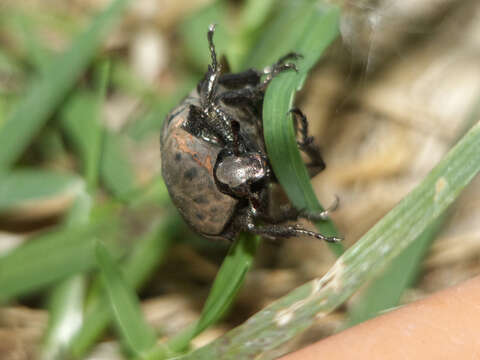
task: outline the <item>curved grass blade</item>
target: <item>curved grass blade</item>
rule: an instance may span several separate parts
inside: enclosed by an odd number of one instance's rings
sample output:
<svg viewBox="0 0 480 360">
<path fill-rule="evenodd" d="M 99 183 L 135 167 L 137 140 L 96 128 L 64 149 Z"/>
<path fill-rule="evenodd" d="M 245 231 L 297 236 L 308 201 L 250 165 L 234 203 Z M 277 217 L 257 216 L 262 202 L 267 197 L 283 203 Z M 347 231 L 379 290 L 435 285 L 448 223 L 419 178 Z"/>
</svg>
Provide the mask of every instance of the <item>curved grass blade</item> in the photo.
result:
<svg viewBox="0 0 480 360">
<path fill-rule="evenodd" d="M 30 208 L 34 208 L 43 201 L 53 200 L 62 198 L 66 201 L 70 200 L 73 201 L 75 197 L 84 191 L 85 185 L 82 179 L 72 174 L 38 169 L 22 169 L 9 172 L 0 173 L 0 212 L 14 213 L 18 211 L 23 211 Z"/>
<path fill-rule="evenodd" d="M 137 289 L 143 285 L 148 277 L 158 266 L 162 262 L 166 255 L 172 238 L 176 235 L 180 227 L 178 218 L 175 217 L 161 224 L 148 234 L 139 242 L 131 256 L 121 266 L 128 284 Z M 96 293 L 92 298 L 86 309 L 84 324 L 82 328 L 76 335 L 71 345 L 70 351 L 74 358 L 81 359 L 107 327 L 111 321 L 112 317 L 107 300 L 102 293 Z"/>
<path fill-rule="evenodd" d="M 448 209 L 424 231 L 415 242 L 410 245 L 388 265 L 384 271 L 375 279 L 371 283 L 358 298 L 348 312 L 348 321 L 345 327 L 350 327 L 374 317 L 378 315 L 383 311 L 394 307 L 398 305 L 404 292 L 408 287 L 412 286 L 420 270 L 421 264 L 425 254 L 434 240 L 448 216 Z M 459 134 L 454 142 L 458 141 L 472 126 L 480 116 L 480 95 L 476 100 L 464 121 L 464 123 Z"/>
<path fill-rule="evenodd" d="M 109 221 L 74 228 L 69 227 L 45 234 L 31 240 L 27 243 L 10 252 L 5 256 L 0 258 L 0 301 L 4 301 L 12 297 L 24 295 L 43 288 L 53 283 L 78 273 L 92 269 L 96 266 L 94 255 L 94 237 L 97 236 L 107 240 L 116 232 L 116 227 L 113 221 Z"/>
<path fill-rule="evenodd" d="M 295 92 L 301 88 L 309 70 L 313 67 L 327 47 L 338 36 L 339 16 L 339 10 L 335 8 L 321 8 L 313 4 L 303 10 L 303 31 L 296 30 L 297 36 L 291 35 L 281 43 L 283 47 L 287 41 L 290 49 L 301 54 L 305 57 L 298 62 L 299 73 L 291 72 L 281 74 L 273 80 L 267 89 L 264 101 L 263 113 L 266 147 L 276 176 L 292 202 L 298 209 L 307 209 L 313 212 L 319 212 L 323 210 L 316 197 L 312 187 L 308 173 L 299 152 L 294 131 L 293 121 L 287 111 L 292 108 Z M 332 221 L 317 223 L 318 230 L 328 236 L 338 236 Z M 343 247 L 339 244 L 329 244 L 333 252 L 339 256 L 343 251 Z"/>
<path fill-rule="evenodd" d="M 44 360 L 63 358 L 69 343 L 71 342 L 74 335 L 82 325 L 83 318 L 84 300 L 86 285 L 85 277 L 82 275 L 75 275 L 57 284 L 48 295 L 49 309 L 49 313 L 47 329 L 39 358 Z M 86 191 L 76 197 L 77 198 L 63 222 L 68 226 L 72 226 L 84 224 L 88 224 L 92 203 L 92 199 Z"/>
<path fill-rule="evenodd" d="M 101 270 L 101 274 L 104 286 L 107 292 L 116 325 L 128 349 L 136 355 L 140 355 L 152 348 L 156 340 L 153 330 L 146 323 L 141 312 L 139 302 L 134 291 L 127 282 L 123 276 L 120 268 L 115 262 L 105 247 L 101 242 L 97 242 L 96 247 L 96 257 Z"/>
<path fill-rule="evenodd" d="M 133 167 L 126 153 L 124 139 L 122 135 L 106 130 L 104 134 L 103 151 L 100 166 L 100 174 L 102 182 L 107 189 L 118 199 L 125 200 L 136 188 L 135 176 Z"/>
<path fill-rule="evenodd" d="M 345 252 L 325 276 L 307 283 L 298 288 L 250 318 L 247 322 L 206 346 L 180 358 L 184 360 L 189 359 L 199 360 L 216 358 L 220 359 L 250 359 L 287 341 L 310 326 L 316 318 L 326 315 L 341 304 L 363 284 L 372 278 L 403 250 L 416 240 L 420 234 L 436 220 L 459 195 L 480 170 L 480 123 L 477 123 L 415 189 L 373 227 L 354 245 Z"/>
<path fill-rule="evenodd" d="M 71 340 L 72 336 L 78 329 L 81 325 L 83 316 L 83 302 L 86 285 L 85 278 L 81 275 L 76 275 L 58 284 L 55 288 L 49 295 L 49 312 L 48 327 L 42 351 L 39 358 L 46 360 L 64 358 L 64 353 L 68 344 Z"/>
<path fill-rule="evenodd" d="M 260 238 L 252 235 L 242 234 L 231 247 L 220 268 L 208 296 L 200 317 L 196 324 L 174 338 L 167 344 L 170 349 L 177 352 L 185 349 L 193 338 L 218 321 L 226 312 L 229 309 L 242 285 L 245 277 L 252 264 L 257 249 L 260 242 Z"/>
<path fill-rule="evenodd" d="M 379 315 L 382 311 L 396 307 L 399 303 L 402 295 L 408 287 L 412 286 L 419 272 L 422 260 L 443 224 L 446 218 L 445 212 L 431 225 L 413 242 L 395 258 L 391 262 L 378 277 L 376 277 L 361 296 L 358 302 L 355 303 L 349 311 L 349 320 L 346 327 L 350 327 Z"/>
<path fill-rule="evenodd" d="M 205 34 L 206 30 L 210 24 L 215 23 L 219 25 L 215 34 L 215 42 L 217 49 L 224 49 L 228 43 L 228 38 L 226 34 L 227 26 L 223 25 L 226 23 L 227 3 L 222 0 L 215 0 L 210 4 L 195 12 L 181 24 L 180 30 L 185 43 L 185 51 L 187 56 L 203 71 L 210 62 L 209 53 L 205 51 L 207 44 L 206 39 L 202 37 L 202 41 L 199 41 L 198 34 Z"/>
<path fill-rule="evenodd" d="M 309 20 L 313 13 L 317 12 L 317 5 L 311 0 L 298 0 L 296 1 L 277 1 L 275 5 L 275 9 L 272 9 L 272 18 L 264 30 L 262 29 L 261 35 L 254 46 L 251 49 L 248 56 L 245 60 L 242 68 L 252 68 L 250 67 L 263 68 L 274 63 L 282 56 L 292 51 L 296 50 L 297 45 L 310 25 Z M 319 39 L 323 36 L 319 34 Z M 255 8 L 254 11 L 259 11 Z"/>
<path fill-rule="evenodd" d="M 76 38 L 68 50 L 56 58 L 44 72 L 42 78 L 32 84 L 25 98 L 10 115 L 0 129 L 0 143 L 2 147 L 0 154 L 0 169 L 8 168 L 18 159 L 35 134 L 52 114 L 57 106 L 74 84 L 78 77 L 85 69 L 95 54 L 98 47 L 103 39 L 111 28 L 115 20 L 118 20 L 129 1 L 125 0 L 114 0 L 107 9 L 97 16 L 87 30 Z"/>
<path fill-rule="evenodd" d="M 247 0 L 241 11 L 240 20 L 239 24 L 233 36 L 232 42 L 230 41 L 226 50 L 228 57 L 231 71 L 236 72 L 240 71 L 242 66 L 246 63 L 249 57 L 252 46 L 260 36 L 261 27 L 270 19 L 272 14 L 277 7 L 279 2 L 276 0 L 265 0 L 261 1 L 253 0 Z"/>
</svg>

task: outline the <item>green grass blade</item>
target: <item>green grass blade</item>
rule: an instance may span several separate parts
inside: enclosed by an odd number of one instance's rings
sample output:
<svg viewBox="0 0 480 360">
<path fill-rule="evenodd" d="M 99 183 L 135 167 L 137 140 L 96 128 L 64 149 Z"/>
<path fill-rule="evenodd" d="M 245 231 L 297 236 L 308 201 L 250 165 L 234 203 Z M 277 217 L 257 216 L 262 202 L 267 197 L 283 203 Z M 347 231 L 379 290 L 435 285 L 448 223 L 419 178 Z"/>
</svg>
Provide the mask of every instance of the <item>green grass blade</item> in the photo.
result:
<svg viewBox="0 0 480 360">
<path fill-rule="evenodd" d="M 185 351 L 188 347 L 191 340 L 220 319 L 230 307 L 242 285 L 246 275 L 252 264 L 257 249 L 260 242 L 260 238 L 252 235 L 242 234 L 231 247 L 216 277 L 199 319 L 195 324 L 193 324 L 169 341 L 166 347 L 168 351 L 163 347 L 154 349 L 143 357 L 146 360 L 152 360 L 165 359 L 166 354 Z"/>
<path fill-rule="evenodd" d="M 167 253 L 171 240 L 178 231 L 178 217 L 160 225 L 139 242 L 133 253 L 122 266 L 127 283 L 138 290 L 144 284 L 146 280 L 164 259 Z M 97 293 L 94 297 L 87 308 L 83 327 L 76 335 L 72 343 L 70 353 L 77 359 L 81 359 L 107 327 L 111 320 L 111 314 L 107 300 L 102 293 Z"/>
<path fill-rule="evenodd" d="M 217 358 L 230 359 L 251 359 L 265 351 L 277 347 L 308 327 L 313 323 L 316 317 L 323 316 L 339 306 L 363 284 L 372 278 L 413 242 L 442 214 L 480 170 L 480 123 L 477 123 L 428 175 L 423 181 L 359 240 L 340 257 L 332 268 L 323 278 L 317 279 L 303 285 L 256 314 L 245 323 L 208 345 L 179 359 L 193 359 L 197 360 Z"/>
<path fill-rule="evenodd" d="M 24 209 L 27 207 L 33 207 L 38 203 L 42 201 L 62 197 L 70 198 L 73 200 L 79 194 L 84 191 L 85 185 L 82 179 L 72 174 L 36 169 L 23 169 L 10 172 L 0 173 L 0 213 L 5 212 L 13 212 Z"/>
<path fill-rule="evenodd" d="M 293 72 L 283 73 L 273 80 L 267 89 L 264 102 L 263 112 L 265 135 L 265 140 L 269 157 L 276 175 L 294 205 L 300 209 L 307 209 L 313 212 L 318 212 L 323 210 L 316 197 L 311 184 L 309 176 L 298 149 L 292 120 L 287 111 L 293 107 L 294 94 L 302 85 L 309 70 L 313 67 L 327 47 L 338 36 L 339 12 L 337 8 L 321 8 L 308 2 L 309 7 L 302 8 L 301 14 L 303 14 L 300 29 L 296 29 L 293 35 L 289 34 L 282 42 L 282 46 L 286 46 L 291 51 L 295 51 L 303 55 L 303 59 L 297 62 L 299 69 L 298 73 Z M 336 229 L 331 221 L 317 223 L 318 230 L 328 236 L 338 236 Z M 343 247 L 339 244 L 329 244 L 332 250 L 338 255 L 342 253 Z M 297 23 L 291 25 L 296 27 Z"/>
<path fill-rule="evenodd" d="M 281 1 L 277 2 L 277 6 L 274 10 L 273 18 L 262 31 L 254 46 L 251 49 L 249 55 L 243 64 L 243 68 L 251 68 L 249 67 L 262 68 L 268 66 L 274 63 L 282 56 L 289 52 L 296 50 L 298 44 L 311 24 L 311 16 L 320 11 L 319 4 L 314 4 L 313 0 L 299 0 L 297 1 Z M 318 34 L 318 40 L 322 41 L 323 34 Z"/>
<path fill-rule="evenodd" d="M 86 286 L 84 276 L 77 275 L 59 283 L 49 295 L 49 315 L 47 332 L 40 358 L 46 360 L 64 358 L 64 353 L 72 336 L 78 329 L 81 326 L 83 314 L 83 300 Z"/>
<path fill-rule="evenodd" d="M 210 61 L 210 54 L 204 50 L 208 47 L 206 36 L 208 26 L 213 23 L 218 25 L 215 34 L 215 44 L 218 52 L 223 54 L 229 41 L 227 35 L 226 16 L 227 6 L 224 0 L 215 0 L 214 2 L 195 12 L 182 23 L 180 28 L 182 37 L 184 39 L 185 51 L 187 57 L 192 60 L 195 65 L 204 72 Z M 198 34 L 205 34 L 200 42 Z"/>
<path fill-rule="evenodd" d="M 103 150 L 100 167 L 100 174 L 102 182 L 107 189 L 118 199 L 126 199 L 132 191 L 134 191 L 136 186 L 133 167 L 129 160 L 125 150 L 123 137 L 121 135 L 113 133 L 109 131 L 105 131 L 103 146 Z"/>
<path fill-rule="evenodd" d="M 94 252 L 94 237 L 97 236 L 103 239 L 111 237 L 115 230 L 113 222 L 107 222 L 72 228 L 68 227 L 30 239 L 28 243 L 19 247 L 0 258 L 0 300 L 6 300 L 15 296 L 21 296 L 38 290 L 58 281 L 78 273 L 92 269 L 96 266 Z"/>
<path fill-rule="evenodd" d="M 126 134 L 132 139 L 136 141 L 140 141 L 153 134 L 158 134 L 162 126 L 164 120 L 166 116 L 172 109 L 175 106 L 196 86 L 198 79 L 191 77 L 189 77 L 181 83 L 176 91 L 172 94 L 165 94 L 157 97 L 151 100 L 147 107 L 146 111 L 141 114 L 132 121 L 126 128 Z"/>
<path fill-rule="evenodd" d="M 275 0 L 264 0 L 260 1 L 254 0 L 247 0 L 241 11 L 240 20 L 238 25 L 233 33 L 229 42 L 226 51 L 228 56 L 230 68 L 232 72 L 237 72 L 242 70 L 242 66 L 246 63 L 253 45 L 261 35 L 261 30 L 265 23 L 266 22 L 271 19 L 271 16 L 274 11 L 278 7 L 279 1 Z"/>
<path fill-rule="evenodd" d="M 386 268 L 368 287 L 360 296 L 349 310 L 348 315 L 349 318 L 346 327 L 350 327 L 374 317 L 378 315 L 383 311 L 397 306 L 404 291 L 413 284 L 420 269 L 422 259 L 447 218 L 447 210 L 445 213 L 436 220 L 422 234 L 415 242 L 410 245 L 396 258 Z M 468 131 L 479 117 L 480 113 L 480 96 L 478 96 L 466 118 L 459 134 L 456 138 L 457 142 L 465 132 Z"/>
<path fill-rule="evenodd" d="M 94 111 L 94 115 L 90 121 L 83 121 L 91 127 L 88 129 L 89 137 L 88 141 L 90 144 L 89 149 L 89 162 L 86 163 L 86 167 L 85 176 L 87 184 L 89 190 L 94 190 L 97 186 L 101 160 L 103 135 L 102 116 L 102 110 L 109 82 L 110 64 L 108 61 L 104 61 L 98 66 L 96 74 L 97 89 L 96 90 L 96 98 Z"/>
<path fill-rule="evenodd" d="M 72 87 L 79 76 L 85 69 L 95 54 L 99 45 L 113 25 L 114 21 L 120 17 L 129 1 L 125 0 L 114 0 L 108 8 L 96 17 L 87 30 L 76 38 L 69 49 L 64 53 L 56 58 L 45 71 L 42 78 L 33 83 L 22 102 L 14 110 L 0 129 L 0 143 L 2 147 L 0 154 L 0 169 L 10 167 L 19 157 L 28 145 L 33 137 L 51 115 L 66 94 Z"/>
<path fill-rule="evenodd" d="M 62 122 L 62 126 L 68 138 L 73 144 L 83 165 L 83 172 L 89 189 L 95 186 L 98 174 L 99 160 L 101 153 L 102 130 L 98 118 L 98 108 L 97 99 L 94 94 L 84 91 L 77 91 L 69 100 L 63 109 L 61 118 Z"/>
<path fill-rule="evenodd" d="M 407 288 L 412 285 L 416 278 L 420 269 L 422 259 L 445 221 L 446 216 L 443 214 L 419 236 L 419 238 L 412 243 L 395 258 L 392 261 L 379 276 L 373 279 L 372 283 L 361 296 L 358 302 L 355 303 L 349 311 L 349 319 L 347 327 L 350 327 L 379 315 L 383 311 L 395 307 L 399 304 L 402 295 Z"/>
<path fill-rule="evenodd" d="M 252 264 L 257 249 L 260 242 L 260 238 L 252 235 L 241 234 L 236 242 L 230 249 L 216 277 L 211 290 L 205 304 L 200 318 L 196 326 L 195 332 L 199 334 L 217 321 L 223 316 L 230 306 L 244 281 L 246 275 Z"/>
<path fill-rule="evenodd" d="M 195 325 L 171 340 L 168 344 L 169 348 L 175 351 L 180 351 L 185 349 L 193 338 L 218 321 L 225 313 L 233 302 L 244 280 L 247 273 L 251 266 L 257 249 L 260 242 L 260 238 L 252 235 L 242 234 L 231 247 L 216 277 L 199 319 Z"/>
<path fill-rule="evenodd" d="M 100 266 L 103 283 L 108 295 L 110 306 L 114 316 L 115 322 L 127 348 L 136 355 L 140 355 L 152 348 L 155 343 L 156 339 L 153 331 L 146 323 L 141 312 L 139 301 L 134 291 L 127 282 L 122 273 L 121 269 L 115 262 L 102 243 L 97 242 L 96 249 L 96 255 L 99 266 Z"/>
<path fill-rule="evenodd" d="M 28 52 L 26 59 L 32 63 L 37 73 L 42 75 L 44 70 L 48 67 L 49 62 L 51 58 L 51 53 L 43 45 L 39 40 L 37 27 L 33 20 L 27 15 L 21 12 L 17 12 L 13 17 L 15 24 L 22 34 L 24 39 L 25 46 Z"/>
<path fill-rule="evenodd" d="M 69 345 L 75 333 L 81 328 L 83 319 L 84 301 L 86 286 L 85 276 L 81 275 L 76 275 L 57 284 L 48 295 L 49 301 L 49 313 L 47 330 L 44 339 L 40 358 L 45 360 L 63 358 Z M 78 195 L 74 204 L 63 221 L 66 226 L 76 226 L 84 224 L 88 224 L 92 205 L 92 199 L 86 191 Z"/>
</svg>

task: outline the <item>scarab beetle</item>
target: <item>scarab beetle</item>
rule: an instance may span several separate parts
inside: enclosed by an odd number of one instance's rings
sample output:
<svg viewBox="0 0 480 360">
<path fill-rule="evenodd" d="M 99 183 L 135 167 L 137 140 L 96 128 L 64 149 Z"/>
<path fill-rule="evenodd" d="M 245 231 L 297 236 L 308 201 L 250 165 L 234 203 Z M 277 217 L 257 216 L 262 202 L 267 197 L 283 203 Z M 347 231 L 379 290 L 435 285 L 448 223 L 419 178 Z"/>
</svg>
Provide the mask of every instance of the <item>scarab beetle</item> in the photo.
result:
<svg viewBox="0 0 480 360">
<path fill-rule="evenodd" d="M 223 73 L 216 54 L 213 38 L 215 27 L 211 25 L 207 33 L 211 62 L 204 77 L 193 91 L 174 109 L 166 116 L 161 136 L 162 174 L 172 200 L 188 224 L 200 234 L 207 238 L 233 240 L 239 232 L 246 231 L 269 238 L 277 238 L 306 235 L 332 242 L 341 240 L 307 230 L 298 225 L 281 224 L 302 217 L 312 220 L 325 219 L 332 208 L 321 213 L 312 214 L 297 210 L 290 205 L 275 216 L 271 215 L 270 209 L 273 201 L 272 188 L 278 184 L 268 159 L 263 138 L 262 109 L 265 91 L 272 78 L 280 72 L 298 69 L 287 60 L 299 58 L 297 53 L 289 53 L 276 63 L 262 71 L 251 69 L 238 73 Z M 304 115 L 297 109 L 291 109 L 300 137 L 299 148 L 309 156 L 311 163 L 307 165 L 312 176 L 322 170 L 325 165 L 312 137 L 308 137 L 308 123 Z"/>
</svg>

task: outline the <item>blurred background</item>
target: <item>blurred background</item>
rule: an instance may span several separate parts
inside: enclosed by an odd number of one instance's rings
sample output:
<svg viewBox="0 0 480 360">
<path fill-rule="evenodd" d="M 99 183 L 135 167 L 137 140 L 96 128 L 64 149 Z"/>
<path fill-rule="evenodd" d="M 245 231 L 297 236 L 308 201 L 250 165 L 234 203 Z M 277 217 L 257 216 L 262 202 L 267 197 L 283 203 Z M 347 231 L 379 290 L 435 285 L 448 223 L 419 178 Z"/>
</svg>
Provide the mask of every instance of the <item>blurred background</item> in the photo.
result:
<svg viewBox="0 0 480 360">
<path fill-rule="evenodd" d="M 111 4 L 109 0 L 30 0 L 0 1 L 0 156 L 0 359 L 54 359 L 73 351 L 79 359 L 125 359 L 113 331 L 99 327 L 82 328 L 82 309 L 94 302 L 99 290 L 94 252 L 89 239 L 101 239 L 129 273 L 128 280 L 138 291 L 146 320 L 165 339 L 197 319 L 229 244 L 204 240 L 188 230 L 171 204 L 160 176 L 159 133 L 164 116 L 199 82 L 209 61 L 205 30 L 210 23 L 218 24 L 215 39 L 218 52 L 226 56 L 235 72 L 250 64 L 263 67 L 260 54 L 282 39 L 262 36 L 280 21 L 291 27 L 303 20 L 295 13 L 296 0 L 189 0 L 136 0 L 124 9 L 110 10 L 109 25 L 92 27 L 92 18 Z M 310 75 L 295 102 L 307 116 L 328 168 L 311 181 L 322 205 L 329 205 L 338 194 L 341 206 L 331 217 L 349 247 L 424 178 L 464 132 L 480 117 L 480 3 L 476 0 L 329 0 L 342 9 L 340 35 Z M 403 257 L 402 262 L 387 282 L 400 284 L 400 290 L 388 307 L 415 300 L 480 273 L 480 181 L 477 177 L 437 225 L 425 242 Z M 307 239 L 291 239 L 274 243 L 263 241 L 235 304 L 221 323 L 207 330 L 194 340 L 194 347 L 206 344 L 301 284 L 328 271 L 336 258 L 324 243 Z M 316 322 L 314 327 L 268 356 L 275 356 L 303 346 L 376 314 L 358 312 L 363 297 L 361 292 L 340 309 Z M 25 120 L 5 130 L 1 128 L 12 115 Z M 84 340 L 70 343 L 83 330 Z"/>
</svg>

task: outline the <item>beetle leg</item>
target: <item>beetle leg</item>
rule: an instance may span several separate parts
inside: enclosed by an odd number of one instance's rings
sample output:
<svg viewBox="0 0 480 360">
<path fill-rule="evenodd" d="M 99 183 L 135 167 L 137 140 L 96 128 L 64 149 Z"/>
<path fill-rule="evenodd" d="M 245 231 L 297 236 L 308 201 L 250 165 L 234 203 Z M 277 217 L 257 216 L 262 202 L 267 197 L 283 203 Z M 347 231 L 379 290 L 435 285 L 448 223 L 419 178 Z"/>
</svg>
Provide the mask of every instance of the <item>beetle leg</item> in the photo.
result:
<svg viewBox="0 0 480 360">
<path fill-rule="evenodd" d="M 294 70 L 295 72 L 299 72 L 295 64 L 291 63 L 284 63 L 286 64 L 275 65 L 267 67 L 264 70 L 264 74 L 266 75 L 263 81 L 259 86 L 261 90 L 265 90 L 266 88 L 273 78 L 282 72 L 289 70 Z"/>
<path fill-rule="evenodd" d="M 294 52 L 290 52 L 283 56 L 274 64 L 265 68 L 264 68 L 263 72 L 266 76 L 264 80 L 261 85 L 260 85 L 262 89 L 265 89 L 274 77 L 284 71 L 291 70 L 298 72 L 296 65 L 293 63 L 285 62 L 291 59 L 296 60 L 303 57 L 302 55 Z"/>
<path fill-rule="evenodd" d="M 275 64 L 276 66 L 280 65 L 284 63 L 288 60 L 295 60 L 302 59 L 303 57 L 303 55 L 295 52 L 290 52 L 281 57 L 279 59 Z"/>
<path fill-rule="evenodd" d="M 335 194 L 335 199 L 332 204 L 322 211 L 317 213 L 304 210 L 299 211 L 298 217 L 304 218 L 310 221 L 323 221 L 328 220 L 330 214 L 338 209 L 339 203 L 339 197 Z"/>
<path fill-rule="evenodd" d="M 301 213 L 302 212 L 292 206 L 286 206 L 280 213 L 279 215 L 273 216 L 265 214 L 260 214 L 256 217 L 261 220 L 270 224 L 280 224 L 289 221 L 297 220 Z"/>
<path fill-rule="evenodd" d="M 204 80 L 199 84 L 199 90 L 202 106 L 203 108 L 207 108 L 211 105 L 212 101 L 215 96 L 219 78 L 221 73 L 221 69 L 218 63 L 217 64 L 217 59 L 213 37 L 215 30 L 215 25 L 211 24 L 207 33 L 207 38 L 208 40 L 211 59 L 211 63 L 208 67 Z"/>
<path fill-rule="evenodd" d="M 283 223 L 287 221 L 293 221 L 299 218 L 303 218 L 313 222 L 320 221 L 324 221 L 328 220 L 330 214 L 338 208 L 339 204 L 339 198 L 335 194 L 335 199 L 333 203 L 324 210 L 320 212 L 313 212 L 305 210 L 299 210 L 292 206 L 287 206 L 283 209 L 282 209 L 281 213 L 275 216 L 271 216 L 263 214 L 259 214 L 257 217 L 261 220 L 267 222 L 271 224 L 278 224 Z"/>
<path fill-rule="evenodd" d="M 285 238 L 304 235 L 312 237 L 329 242 L 338 242 L 342 240 L 341 238 L 333 237 L 328 237 L 316 232 L 305 229 L 299 225 L 279 225 L 275 223 L 279 220 L 291 220 L 286 217 L 291 216 L 295 218 L 299 216 L 305 216 L 305 214 L 293 208 L 293 207 L 283 214 L 282 219 L 273 219 L 267 215 L 262 211 L 257 211 L 261 204 L 255 204 L 260 200 L 249 196 L 250 206 L 245 215 L 241 219 L 240 227 L 244 230 L 262 236 L 273 239 L 280 238 Z M 263 220 L 269 223 L 260 226 L 255 223 L 255 219 Z"/>
<path fill-rule="evenodd" d="M 314 142 L 314 138 L 308 135 L 308 122 L 306 116 L 297 108 L 293 108 L 288 111 L 293 114 L 293 118 L 297 129 L 300 128 L 301 140 L 297 142 L 300 150 L 301 150 L 307 154 L 311 160 L 311 163 L 307 164 L 307 166 L 310 171 L 310 176 L 314 176 L 320 172 L 325 169 L 325 162 L 324 162 L 319 149 Z"/>
<path fill-rule="evenodd" d="M 284 238 L 300 236 L 308 236 L 312 237 L 329 242 L 338 242 L 342 240 L 341 238 L 333 237 L 328 237 L 318 233 L 305 229 L 298 225 L 276 225 L 272 224 L 260 226 L 257 225 L 252 221 L 246 223 L 246 230 L 255 234 L 266 237 L 275 239 L 278 238 Z"/>
<path fill-rule="evenodd" d="M 215 142 L 211 135 L 213 135 L 218 138 L 224 143 L 232 143 L 234 135 L 231 126 L 231 121 L 225 113 L 219 109 L 213 107 L 214 116 L 208 116 L 202 108 L 194 105 L 189 105 L 189 112 L 186 124 L 184 125 L 185 129 L 195 136 L 199 136 L 208 141 Z M 214 111 L 218 109 L 218 114 Z"/>
</svg>

